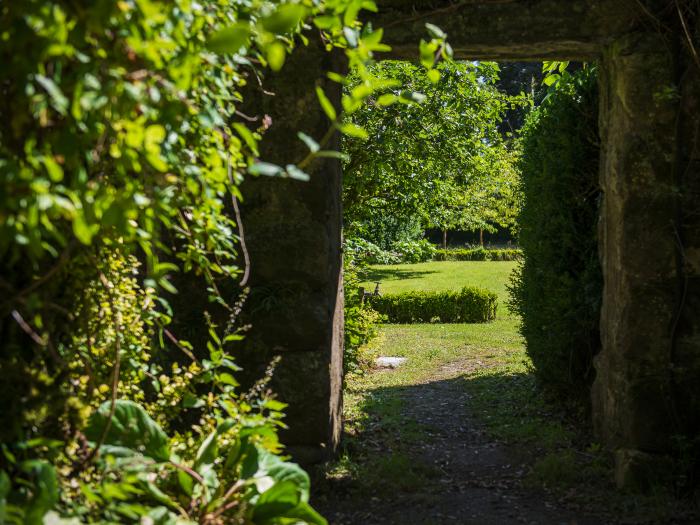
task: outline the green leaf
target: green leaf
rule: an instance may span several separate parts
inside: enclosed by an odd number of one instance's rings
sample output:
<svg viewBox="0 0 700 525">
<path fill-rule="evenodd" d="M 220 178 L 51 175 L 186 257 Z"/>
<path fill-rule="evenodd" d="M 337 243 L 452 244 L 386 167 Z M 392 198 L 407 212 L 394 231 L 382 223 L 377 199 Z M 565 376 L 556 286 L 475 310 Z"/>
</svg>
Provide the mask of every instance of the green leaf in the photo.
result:
<svg viewBox="0 0 700 525">
<path fill-rule="evenodd" d="M 299 4 L 283 4 L 271 15 L 262 19 L 261 24 L 265 30 L 275 34 L 284 34 L 293 30 L 306 15 L 306 8 Z"/>
<path fill-rule="evenodd" d="M 346 40 L 349 47 L 352 48 L 356 48 L 358 44 L 358 38 L 357 31 L 349 27 L 343 27 L 343 34 Z"/>
<path fill-rule="evenodd" d="M 401 93 L 400 97 L 402 102 L 410 102 L 421 103 L 426 100 L 426 95 L 418 92 L 406 90 Z"/>
<path fill-rule="evenodd" d="M 235 53 L 239 52 L 241 48 L 247 46 L 249 40 L 252 33 L 250 27 L 247 23 L 237 23 L 235 25 L 219 30 L 210 37 L 206 44 L 208 49 L 217 53 Z"/>
<path fill-rule="evenodd" d="M 306 502 L 301 502 L 297 507 L 286 513 L 283 517 L 298 520 L 311 525 L 327 525 L 327 520 L 317 512 Z"/>
<path fill-rule="evenodd" d="M 282 517 L 297 507 L 301 503 L 300 496 L 297 486 L 293 481 L 282 481 L 275 484 L 261 495 L 254 508 L 253 517 L 254 522 L 258 523 L 270 520 L 274 518 Z"/>
<path fill-rule="evenodd" d="M 367 131 L 363 128 L 353 123 L 342 123 L 338 128 L 342 133 L 348 136 L 365 140 L 369 138 Z"/>
<path fill-rule="evenodd" d="M 334 158 L 339 159 L 343 161 L 348 161 L 349 157 L 346 153 L 338 151 L 328 150 L 323 150 L 316 153 L 316 157 L 327 158 Z"/>
<path fill-rule="evenodd" d="M 248 168 L 248 172 L 253 175 L 278 176 L 284 174 L 284 169 L 279 166 L 274 164 L 260 161 L 255 163 Z"/>
<path fill-rule="evenodd" d="M 216 429 L 212 432 L 202 441 L 195 457 L 194 467 L 198 473 L 201 466 L 213 464 L 218 455 L 218 438 L 230 430 L 234 426 L 235 422 L 232 420 L 226 420 L 219 424 Z"/>
<path fill-rule="evenodd" d="M 331 121 L 335 121 L 337 117 L 336 111 L 333 105 L 326 95 L 321 87 L 317 86 L 316 91 L 319 101 L 323 110 L 327 116 Z"/>
<path fill-rule="evenodd" d="M 54 182 L 59 182 L 63 180 L 64 174 L 63 170 L 59 164 L 50 156 L 44 156 L 42 159 L 50 179 Z"/>
<path fill-rule="evenodd" d="M 421 64 L 427 69 L 431 69 L 435 62 L 435 52 L 437 51 L 437 47 L 434 43 L 421 40 L 419 44 L 420 60 Z"/>
<path fill-rule="evenodd" d="M 341 23 L 339 18 L 335 16 L 329 15 L 322 15 L 314 18 L 314 23 L 319 29 L 324 30 L 329 30 L 341 27 Z"/>
<path fill-rule="evenodd" d="M 298 132 L 297 136 L 304 142 L 312 153 L 316 153 L 320 149 L 320 145 L 313 138 L 306 134 L 302 132 Z"/>
<path fill-rule="evenodd" d="M 52 105 L 61 115 L 65 115 L 69 106 L 69 100 L 64 95 L 58 86 L 54 82 L 53 80 L 42 75 L 37 74 L 34 78 L 48 93 L 52 101 Z"/>
<path fill-rule="evenodd" d="M 0 470 L 0 523 L 5 523 L 7 515 L 7 498 L 10 492 L 11 487 L 11 483 L 10 479 L 8 475 L 4 470 Z"/>
<path fill-rule="evenodd" d="M 399 96 L 392 94 L 385 94 L 380 96 L 377 100 L 377 104 L 381 105 L 382 106 L 388 106 L 393 104 L 399 100 Z"/>
<path fill-rule="evenodd" d="M 279 71 L 283 66 L 285 61 L 286 55 L 286 51 L 285 46 L 280 42 L 276 41 L 269 45 L 266 49 L 266 57 L 269 67 L 274 71 Z"/>
<path fill-rule="evenodd" d="M 241 123 L 237 122 L 233 123 L 233 127 L 239 135 L 244 141 L 253 154 L 257 156 L 258 154 L 258 146 L 257 141 L 255 137 L 248 127 Z"/>
<path fill-rule="evenodd" d="M 306 181 L 310 181 L 310 176 L 302 170 L 293 164 L 286 165 L 286 171 L 289 177 L 297 180 Z"/>
<path fill-rule="evenodd" d="M 143 407 L 132 401 L 126 400 L 117 400 L 111 423 L 104 439 L 104 444 L 128 448 L 136 452 L 163 462 L 168 461 L 170 457 L 169 441 L 168 437 L 155 421 L 150 417 Z M 106 400 L 90 418 L 85 434 L 88 439 L 95 442 L 100 438 L 108 422 L 111 402 Z"/>
<path fill-rule="evenodd" d="M 294 463 L 281 460 L 278 456 L 264 448 L 257 446 L 257 458 L 258 470 L 254 477 L 270 476 L 277 483 L 286 481 L 294 484 L 299 492 L 300 501 L 308 502 L 310 491 L 310 482 L 308 474 L 298 465 Z"/>
<path fill-rule="evenodd" d="M 440 72 L 436 69 L 430 69 L 427 73 L 428 78 L 433 84 L 437 84 L 439 81 L 441 77 Z"/>
<path fill-rule="evenodd" d="M 93 237 L 99 228 L 99 224 L 90 225 L 89 226 L 81 209 L 76 214 L 72 222 L 72 226 L 73 232 L 78 241 L 85 245 L 90 245 Z"/>
<path fill-rule="evenodd" d="M 447 36 L 445 32 L 442 29 L 435 25 L 430 23 L 426 23 L 425 26 L 428 32 L 433 38 L 440 39 L 445 39 Z"/>
<path fill-rule="evenodd" d="M 24 519 L 25 525 L 42 525 L 45 514 L 55 506 L 59 498 L 58 482 L 55 468 L 47 462 L 39 460 L 29 460 L 21 463 L 20 468 L 24 473 L 28 474 L 33 485 L 33 495 L 27 504 Z"/>
</svg>

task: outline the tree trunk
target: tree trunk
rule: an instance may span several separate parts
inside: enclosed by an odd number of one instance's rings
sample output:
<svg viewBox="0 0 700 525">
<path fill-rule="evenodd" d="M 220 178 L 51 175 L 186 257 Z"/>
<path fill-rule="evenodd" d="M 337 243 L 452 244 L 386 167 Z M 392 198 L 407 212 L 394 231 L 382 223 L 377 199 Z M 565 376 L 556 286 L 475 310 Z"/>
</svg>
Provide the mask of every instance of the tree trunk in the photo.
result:
<svg viewBox="0 0 700 525">
<path fill-rule="evenodd" d="M 443 250 L 446 250 L 447 248 L 447 229 L 443 230 Z"/>
<path fill-rule="evenodd" d="M 480 229 L 480 244 L 483 249 L 484 246 L 484 233 L 483 229 Z"/>
</svg>

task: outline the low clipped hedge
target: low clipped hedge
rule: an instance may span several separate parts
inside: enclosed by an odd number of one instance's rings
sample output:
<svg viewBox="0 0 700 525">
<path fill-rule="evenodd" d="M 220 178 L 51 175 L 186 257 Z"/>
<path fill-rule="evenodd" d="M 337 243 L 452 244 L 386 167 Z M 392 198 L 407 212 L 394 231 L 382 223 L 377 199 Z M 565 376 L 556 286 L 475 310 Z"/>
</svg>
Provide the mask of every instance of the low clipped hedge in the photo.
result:
<svg viewBox="0 0 700 525">
<path fill-rule="evenodd" d="M 437 250 L 433 260 L 440 261 L 507 261 L 520 260 L 522 257 L 522 251 L 519 249 L 497 249 L 475 248 L 464 248 L 460 249 Z"/>
<path fill-rule="evenodd" d="M 497 307 L 497 295 L 491 291 L 474 287 L 465 287 L 458 291 L 413 291 L 396 294 L 389 294 L 367 298 L 372 307 L 381 314 L 385 315 L 390 323 L 426 323 L 430 322 L 453 323 L 474 323 L 487 322 L 495 319 Z"/>
</svg>

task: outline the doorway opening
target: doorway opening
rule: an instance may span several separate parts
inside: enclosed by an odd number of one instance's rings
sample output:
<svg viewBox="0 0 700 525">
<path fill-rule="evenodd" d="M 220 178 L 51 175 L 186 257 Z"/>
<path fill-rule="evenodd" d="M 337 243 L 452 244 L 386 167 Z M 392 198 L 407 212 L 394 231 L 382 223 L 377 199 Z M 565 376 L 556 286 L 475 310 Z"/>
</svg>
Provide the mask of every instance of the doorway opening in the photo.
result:
<svg viewBox="0 0 700 525">
<path fill-rule="evenodd" d="M 541 489 L 551 483 L 577 484 L 603 472 L 598 459 L 582 466 L 574 442 L 578 438 L 561 407 L 546 401 L 521 335 L 523 299 L 522 281 L 532 284 L 518 243 L 526 198 L 533 199 L 532 185 L 544 183 L 533 173 L 523 174 L 524 157 L 535 155 L 546 131 L 537 127 L 540 120 L 552 117 L 544 107 L 581 99 L 571 89 L 590 89 L 595 74 L 580 67 L 535 63 L 455 62 L 439 69 L 440 77 L 432 80 L 421 66 L 399 61 L 385 61 L 376 66 L 381 76 L 400 80 L 400 87 L 381 93 L 350 118 L 367 133 L 346 139 L 342 149 L 349 156 L 344 167 L 344 200 L 346 335 L 345 439 L 340 458 L 326 473 L 326 512 L 339 518 L 360 519 L 356 498 L 372 494 L 371 512 L 384 516 L 405 516 L 407 504 L 419 523 L 436 516 L 434 506 L 448 508 L 445 520 L 458 520 L 477 505 L 481 518 L 506 519 L 491 488 L 529 483 Z M 533 502 L 512 495 L 533 519 L 568 520 L 573 516 L 563 508 L 549 507 L 544 496 Z M 593 98 L 567 110 L 586 109 L 595 128 L 597 109 Z M 598 203 L 593 193 L 582 205 L 590 211 L 586 219 L 595 223 Z M 587 313 L 586 328 L 596 333 L 599 301 Z M 573 199 L 583 190 L 575 186 L 551 199 Z M 597 174 L 597 152 L 587 151 L 590 171 Z M 587 240 L 595 255 L 597 244 L 593 227 Z M 547 166 L 550 191 L 558 184 Z M 581 177 L 580 166 L 571 166 L 571 178 Z M 549 286 L 562 293 L 559 283 L 544 283 Z M 415 503 L 428 497 L 431 506 Z M 568 270 L 577 271 L 570 256 Z M 582 246 L 566 245 L 574 253 Z M 542 216 L 526 224 L 530 229 Z M 446 489 L 436 495 L 435 486 Z M 559 217 L 568 212 L 560 206 Z"/>
</svg>

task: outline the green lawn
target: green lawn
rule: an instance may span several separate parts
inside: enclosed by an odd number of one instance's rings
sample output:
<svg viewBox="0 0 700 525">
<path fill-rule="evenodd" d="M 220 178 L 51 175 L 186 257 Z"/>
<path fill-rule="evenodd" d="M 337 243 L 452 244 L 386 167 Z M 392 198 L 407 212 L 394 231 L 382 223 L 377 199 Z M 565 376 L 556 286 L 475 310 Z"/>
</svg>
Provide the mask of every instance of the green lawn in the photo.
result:
<svg viewBox="0 0 700 525">
<path fill-rule="evenodd" d="M 557 411 L 545 403 L 537 388 L 523 340 L 518 331 L 518 317 L 506 309 L 508 297 L 507 285 L 518 262 L 467 261 L 463 262 L 448 261 L 411 264 L 371 266 L 365 287 L 371 289 L 373 281 L 381 281 L 381 291 L 385 293 L 419 290 L 457 289 L 466 285 L 474 285 L 494 291 L 499 295 L 498 317 L 494 322 L 469 324 L 387 324 L 381 327 L 379 338 L 371 345 L 375 353 L 386 356 L 408 357 L 407 362 L 396 370 L 380 370 L 350 378 L 345 395 L 346 430 L 361 441 L 369 421 L 398 438 L 392 445 L 400 454 L 403 444 L 425 439 L 420 427 L 415 427 L 405 415 L 406 406 L 399 392 L 414 385 L 441 380 L 446 372 L 462 378 L 464 390 L 469 391 L 472 411 L 496 439 L 525 444 L 541 451 L 545 458 L 570 444 L 573 436 L 559 418 L 551 416 Z M 374 459 L 356 458 L 355 468 L 371 471 L 378 468 Z"/>
<path fill-rule="evenodd" d="M 516 267 L 518 263 L 513 261 L 442 261 L 411 264 L 387 265 L 375 265 L 370 267 L 364 285 L 367 290 L 373 290 L 375 281 L 381 281 L 380 291 L 384 293 L 397 293 L 414 290 L 432 291 L 458 289 L 464 286 L 475 286 L 487 289 L 497 293 L 499 306 L 498 311 L 499 318 L 512 318 L 506 307 L 508 299 L 508 292 L 506 287 L 512 272 Z"/>
</svg>

